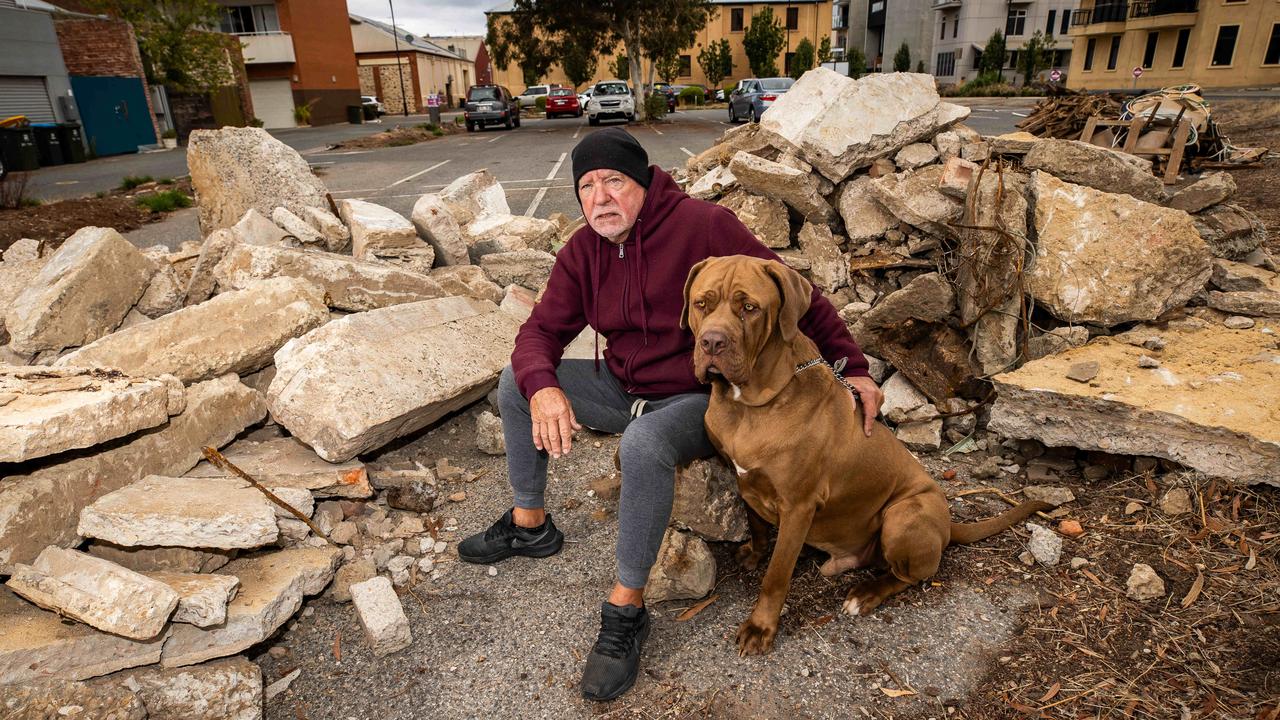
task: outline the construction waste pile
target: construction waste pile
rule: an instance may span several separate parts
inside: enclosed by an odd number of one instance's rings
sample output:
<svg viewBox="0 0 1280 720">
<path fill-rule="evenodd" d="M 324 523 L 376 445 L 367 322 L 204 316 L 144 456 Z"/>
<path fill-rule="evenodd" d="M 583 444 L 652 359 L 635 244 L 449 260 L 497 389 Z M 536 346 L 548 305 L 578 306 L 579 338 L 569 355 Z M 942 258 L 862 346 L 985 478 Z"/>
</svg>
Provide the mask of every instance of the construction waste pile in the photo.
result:
<svg viewBox="0 0 1280 720">
<path fill-rule="evenodd" d="M 398 592 L 440 576 L 459 528 L 432 515 L 448 485 L 473 478 L 444 458 L 429 466 L 389 467 L 360 459 L 453 413 L 486 403 L 573 223 L 512 215 L 501 185 L 486 171 L 475 172 L 417 201 L 409 219 L 369 201 L 332 200 L 300 155 L 257 128 L 193 132 L 188 155 L 205 241 L 179 250 L 137 249 L 111 228 L 84 227 L 54 251 L 24 240 L 4 252 L 0 280 L 0 578 L 0 716 L 30 717 L 159 718 L 254 718 L 291 677 L 264 688 L 260 668 L 241 654 L 277 633 L 316 594 L 353 604 L 375 655 L 394 653 L 413 641 Z M 1280 283 L 1258 218 L 1229 202 L 1235 186 L 1228 174 L 1208 174 L 1171 196 L 1140 159 L 1074 141 L 982 136 L 961 124 L 969 110 L 940 101 L 929 76 L 876 74 L 855 82 L 821 68 L 805 75 L 757 124 L 736 127 L 676 174 L 692 195 L 730 207 L 757 236 L 823 290 L 849 324 L 886 393 L 885 418 L 913 450 L 998 454 L 1011 443 L 1067 448 L 1092 468 L 1101 456 L 1145 469 L 1171 463 L 1242 482 L 1274 482 L 1280 457 Z M 683 467 L 676 480 L 676 509 L 661 557 L 710 557 L 702 540 L 744 540 L 747 527 L 733 476 L 718 460 Z M 649 599 L 704 596 L 715 583 L 714 564 L 694 576 L 661 563 L 652 574 Z M 487 405 L 476 420 L 476 445 L 490 455 L 504 454 L 500 420 Z M 584 337 L 566 355 L 592 357 Z M 594 488 L 601 496 L 617 492 L 617 477 Z"/>
</svg>

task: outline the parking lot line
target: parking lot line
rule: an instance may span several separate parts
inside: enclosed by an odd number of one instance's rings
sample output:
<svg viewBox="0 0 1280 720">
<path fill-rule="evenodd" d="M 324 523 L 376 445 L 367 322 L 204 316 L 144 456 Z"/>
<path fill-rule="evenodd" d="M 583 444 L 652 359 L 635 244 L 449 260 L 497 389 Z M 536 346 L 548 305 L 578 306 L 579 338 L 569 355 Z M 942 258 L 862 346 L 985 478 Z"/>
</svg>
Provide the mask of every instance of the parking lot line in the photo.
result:
<svg viewBox="0 0 1280 720">
<path fill-rule="evenodd" d="M 545 196 L 547 191 L 546 187 L 540 188 L 530 204 L 524 214 L 526 216 L 532 217 L 536 211 L 542 200 Z"/>
<path fill-rule="evenodd" d="M 582 126 L 580 124 L 572 136 L 571 139 L 577 139 L 582 130 Z"/>
<path fill-rule="evenodd" d="M 567 156 L 567 152 L 561 154 L 558 160 L 550 172 L 545 179 L 549 181 L 555 178 Z"/>
<path fill-rule="evenodd" d="M 694 157 L 696 153 L 691 152 L 688 148 L 684 147 L 682 147 L 678 148 L 688 156 L 690 157 Z"/>
<path fill-rule="evenodd" d="M 394 182 L 387 187 L 393 187 L 414 179 L 424 174 L 442 166 L 451 161 L 446 159 L 431 166 Z"/>
<path fill-rule="evenodd" d="M 504 135 L 499 135 L 495 137 L 485 142 L 491 143 L 499 140 L 506 136 Z"/>
<path fill-rule="evenodd" d="M 661 136 L 661 135 L 665 134 L 651 126 L 649 126 L 652 131 Z"/>
</svg>

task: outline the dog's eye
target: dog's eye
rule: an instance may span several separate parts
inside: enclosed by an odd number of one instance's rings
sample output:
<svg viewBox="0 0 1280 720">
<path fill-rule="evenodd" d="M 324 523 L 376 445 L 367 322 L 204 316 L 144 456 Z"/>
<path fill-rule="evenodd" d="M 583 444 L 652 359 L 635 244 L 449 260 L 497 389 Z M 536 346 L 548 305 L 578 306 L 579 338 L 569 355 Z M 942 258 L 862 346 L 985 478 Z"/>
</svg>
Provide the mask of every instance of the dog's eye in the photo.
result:
<svg viewBox="0 0 1280 720">
<path fill-rule="evenodd" d="M 754 312 L 757 308 L 756 306 L 750 303 L 744 303 L 743 307 L 744 311 L 749 312 Z"/>
<path fill-rule="evenodd" d="M 693 304 L 696 308 L 701 309 L 705 309 L 705 301 L 701 300 L 696 300 Z"/>
</svg>

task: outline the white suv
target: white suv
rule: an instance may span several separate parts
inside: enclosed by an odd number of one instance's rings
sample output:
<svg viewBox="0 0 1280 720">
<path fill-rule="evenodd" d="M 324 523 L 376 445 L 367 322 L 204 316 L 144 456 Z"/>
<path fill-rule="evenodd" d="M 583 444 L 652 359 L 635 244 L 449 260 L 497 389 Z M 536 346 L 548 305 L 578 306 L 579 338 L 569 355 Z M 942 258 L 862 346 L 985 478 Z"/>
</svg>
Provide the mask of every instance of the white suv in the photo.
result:
<svg viewBox="0 0 1280 720">
<path fill-rule="evenodd" d="M 551 88 L 559 87 L 555 85 L 534 85 L 526 88 L 517 98 L 520 108 L 528 107 L 536 105 L 537 97 L 547 97 Z"/>
<path fill-rule="evenodd" d="M 630 121 L 636 119 L 635 108 L 635 99 L 626 83 L 620 80 L 607 80 L 596 84 L 593 89 L 592 96 L 586 107 L 589 125 L 598 125 L 602 119 L 615 118 L 621 118 Z"/>
</svg>

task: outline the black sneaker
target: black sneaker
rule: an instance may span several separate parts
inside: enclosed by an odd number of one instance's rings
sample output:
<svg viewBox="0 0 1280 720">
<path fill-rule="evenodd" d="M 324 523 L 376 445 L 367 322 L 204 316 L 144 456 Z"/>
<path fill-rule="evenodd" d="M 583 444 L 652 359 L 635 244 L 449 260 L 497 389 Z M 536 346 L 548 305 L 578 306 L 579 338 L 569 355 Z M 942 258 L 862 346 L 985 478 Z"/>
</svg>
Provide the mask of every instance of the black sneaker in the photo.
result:
<svg viewBox="0 0 1280 720">
<path fill-rule="evenodd" d="M 469 563 L 484 564 L 496 562 L 516 555 L 540 558 L 554 555 L 562 548 L 564 536 L 554 525 L 549 512 L 540 528 L 525 528 L 515 525 L 512 519 L 513 510 L 509 510 L 486 531 L 468 537 L 457 546 L 459 558 Z"/>
<path fill-rule="evenodd" d="M 597 701 L 607 701 L 617 698 L 632 687 L 638 675 L 642 646 L 650 631 L 649 615 L 644 607 L 625 606 L 619 607 L 606 602 L 602 607 L 602 618 L 601 627 L 596 643 L 587 659 L 581 683 L 581 690 L 584 698 Z"/>
</svg>

